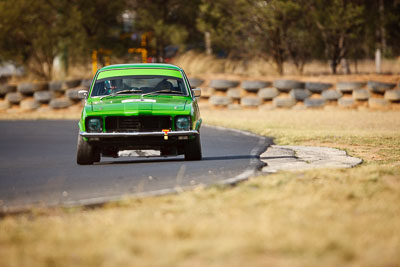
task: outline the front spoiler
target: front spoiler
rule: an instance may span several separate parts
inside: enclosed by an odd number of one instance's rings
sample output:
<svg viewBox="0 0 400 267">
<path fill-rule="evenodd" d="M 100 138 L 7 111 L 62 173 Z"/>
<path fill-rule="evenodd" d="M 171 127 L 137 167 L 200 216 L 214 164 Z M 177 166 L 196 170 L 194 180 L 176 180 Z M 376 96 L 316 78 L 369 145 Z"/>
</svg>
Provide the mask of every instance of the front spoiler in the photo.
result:
<svg viewBox="0 0 400 267">
<path fill-rule="evenodd" d="M 125 132 L 119 133 L 121 132 L 106 133 L 100 132 L 102 133 L 96 133 L 80 132 L 80 136 L 87 138 L 104 138 L 125 137 L 130 137 L 151 136 L 157 136 L 161 137 L 166 135 L 171 136 L 190 136 L 197 135 L 200 133 L 199 132 L 195 130 L 192 130 L 188 131 L 171 131 L 166 134 L 162 131 L 158 132 Z"/>
</svg>

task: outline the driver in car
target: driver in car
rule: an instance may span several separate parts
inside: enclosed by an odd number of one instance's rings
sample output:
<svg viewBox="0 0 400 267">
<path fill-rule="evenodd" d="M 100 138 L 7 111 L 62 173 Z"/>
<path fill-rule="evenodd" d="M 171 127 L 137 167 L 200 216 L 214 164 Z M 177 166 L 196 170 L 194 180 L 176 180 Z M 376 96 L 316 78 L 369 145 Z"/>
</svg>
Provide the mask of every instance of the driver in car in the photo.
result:
<svg viewBox="0 0 400 267">
<path fill-rule="evenodd" d="M 106 80 L 104 83 L 107 94 L 112 94 L 117 92 L 119 90 L 117 89 L 122 89 L 122 86 L 119 85 L 122 83 L 122 80 L 118 79 L 115 80 Z"/>
</svg>

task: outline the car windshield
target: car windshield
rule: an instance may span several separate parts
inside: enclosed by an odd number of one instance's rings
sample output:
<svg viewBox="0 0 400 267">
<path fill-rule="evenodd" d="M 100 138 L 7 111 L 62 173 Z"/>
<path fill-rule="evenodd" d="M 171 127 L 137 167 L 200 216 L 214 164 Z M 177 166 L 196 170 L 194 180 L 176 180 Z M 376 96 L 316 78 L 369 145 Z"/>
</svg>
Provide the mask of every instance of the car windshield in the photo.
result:
<svg viewBox="0 0 400 267">
<path fill-rule="evenodd" d="M 97 80 L 93 88 L 91 95 L 92 97 L 97 96 L 117 95 L 132 94 L 143 94 L 154 93 L 154 95 L 161 94 L 168 94 L 170 95 L 175 93 L 181 95 L 186 95 L 187 97 L 188 93 L 184 85 L 183 79 L 174 77 L 164 76 L 125 76 L 121 77 L 115 77 Z"/>
</svg>

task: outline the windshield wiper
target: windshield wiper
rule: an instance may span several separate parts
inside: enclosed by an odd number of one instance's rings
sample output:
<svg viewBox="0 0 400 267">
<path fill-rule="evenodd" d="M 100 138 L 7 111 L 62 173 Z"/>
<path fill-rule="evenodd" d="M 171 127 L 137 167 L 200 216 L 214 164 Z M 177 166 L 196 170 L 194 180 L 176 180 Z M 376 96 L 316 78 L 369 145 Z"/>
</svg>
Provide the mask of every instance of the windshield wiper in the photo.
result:
<svg viewBox="0 0 400 267">
<path fill-rule="evenodd" d="M 147 93 L 141 94 L 141 97 L 143 97 L 147 95 L 150 95 L 164 93 L 177 94 L 182 95 L 183 93 L 184 92 L 169 90 L 160 90 L 156 91 Z"/>
<path fill-rule="evenodd" d="M 118 91 L 108 95 L 103 96 L 99 99 L 101 100 L 108 97 L 112 97 L 118 95 L 118 94 L 131 93 L 138 93 L 142 92 L 142 90 L 134 89 L 128 89 L 124 90 Z"/>
<path fill-rule="evenodd" d="M 138 93 L 142 92 L 142 90 L 134 89 L 125 89 L 127 90 L 122 90 L 115 93 L 116 94 L 132 93 Z"/>
</svg>

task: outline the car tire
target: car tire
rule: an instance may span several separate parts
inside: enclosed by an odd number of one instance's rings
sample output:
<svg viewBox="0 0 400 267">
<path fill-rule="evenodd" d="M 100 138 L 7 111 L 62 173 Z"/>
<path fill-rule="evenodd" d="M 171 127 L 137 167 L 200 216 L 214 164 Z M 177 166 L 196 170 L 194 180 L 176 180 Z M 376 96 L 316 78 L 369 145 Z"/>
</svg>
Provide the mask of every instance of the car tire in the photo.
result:
<svg viewBox="0 0 400 267">
<path fill-rule="evenodd" d="M 49 90 L 55 92 L 63 92 L 62 87 L 62 82 L 60 81 L 53 81 L 49 82 Z"/>
<path fill-rule="evenodd" d="M 369 91 L 366 89 L 355 89 L 352 94 L 352 95 L 355 100 L 364 101 L 368 100 L 370 96 Z"/>
<path fill-rule="evenodd" d="M 351 93 L 356 89 L 360 89 L 364 87 L 365 85 L 365 83 L 361 82 L 338 82 L 336 85 L 336 90 L 337 90 L 343 93 Z"/>
<path fill-rule="evenodd" d="M 276 108 L 289 108 L 293 107 L 296 103 L 296 102 L 293 98 L 287 97 L 277 97 L 273 99 L 273 106 Z"/>
<path fill-rule="evenodd" d="M 83 139 L 79 134 L 78 136 L 77 147 L 77 151 L 76 160 L 78 165 L 90 165 L 94 163 L 94 162 L 98 162 L 100 159 L 100 153 L 95 151 L 94 147 L 87 142 L 83 140 Z"/>
<path fill-rule="evenodd" d="M 292 89 L 289 94 L 290 94 L 290 97 L 297 101 L 303 101 L 309 97 L 310 95 L 311 97 L 311 92 L 305 89 Z"/>
<path fill-rule="evenodd" d="M 200 98 L 203 99 L 209 99 L 214 93 L 215 89 L 208 87 L 204 87 L 203 89 L 202 87 L 201 94 Z"/>
<path fill-rule="evenodd" d="M 71 100 L 64 98 L 56 98 L 58 99 L 53 99 L 49 102 L 49 106 L 54 109 L 62 109 L 70 107 L 73 103 Z"/>
<path fill-rule="evenodd" d="M 241 97 L 241 93 L 240 89 L 236 88 L 230 88 L 232 89 L 228 89 L 227 94 L 227 96 L 233 99 L 240 99 Z"/>
<path fill-rule="evenodd" d="M 324 99 L 328 101 L 335 101 L 341 98 L 343 95 L 342 93 L 338 91 L 333 89 L 331 89 L 323 91 L 321 95 L 323 99 Z"/>
<path fill-rule="evenodd" d="M 304 106 L 307 108 L 320 108 L 324 106 L 325 104 L 325 100 L 321 98 L 308 98 L 304 100 Z"/>
<path fill-rule="evenodd" d="M 241 85 L 241 87 L 247 91 L 252 92 L 258 92 L 259 89 L 269 87 L 273 84 L 271 82 L 259 81 L 243 81 Z"/>
<path fill-rule="evenodd" d="M 67 89 L 78 87 L 81 83 L 81 80 L 77 79 L 74 79 L 70 80 L 64 81 L 64 87 Z"/>
<path fill-rule="evenodd" d="M 40 107 L 40 103 L 33 99 L 25 99 L 20 102 L 20 106 L 21 110 L 30 111 L 32 111 L 38 109 Z"/>
<path fill-rule="evenodd" d="M 230 97 L 218 95 L 214 95 L 210 97 L 209 100 L 210 103 L 215 106 L 226 106 L 230 104 L 231 104 L 232 101 Z"/>
<path fill-rule="evenodd" d="M 202 152 L 200 138 L 200 134 L 196 136 L 194 140 L 189 140 L 185 147 L 184 152 L 186 162 L 187 161 L 201 160 L 202 158 Z"/>
<path fill-rule="evenodd" d="M 15 104 L 18 105 L 24 98 L 25 97 L 21 94 L 17 92 L 12 92 L 14 93 L 10 93 L 6 94 L 5 99 L 6 100 L 11 104 Z"/>
<path fill-rule="evenodd" d="M 9 107 L 10 109 L 10 104 L 9 102 L 4 100 L 0 100 L 0 111 L 3 111 L 8 109 Z"/>
<path fill-rule="evenodd" d="M 300 89 L 304 88 L 305 84 L 306 83 L 295 80 L 275 80 L 273 83 L 274 87 L 278 89 L 279 91 L 284 92 L 288 92 L 292 89 Z"/>
<path fill-rule="evenodd" d="M 279 91 L 275 88 L 263 88 L 258 91 L 258 95 L 261 99 L 266 100 L 271 100 L 279 95 Z"/>
<path fill-rule="evenodd" d="M 53 96 L 53 92 L 51 91 L 39 91 L 34 93 L 34 98 L 37 102 L 42 103 L 49 103 L 51 100 Z"/>
<path fill-rule="evenodd" d="M 94 162 L 100 162 L 101 158 L 101 152 L 96 149 L 94 153 Z"/>
<path fill-rule="evenodd" d="M 31 83 L 20 83 L 19 85 L 18 83 L 17 90 L 18 92 L 24 95 L 34 95 L 32 94 L 36 91 L 38 91 L 35 84 Z"/>
<path fill-rule="evenodd" d="M 48 83 L 44 82 L 39 82 L 35 83 L 22 83 L 18 84 L 17 89 L 17 91 L 24 95 L 31 96 L 35 93 L 33 92 L 49 90 L 48 89 Z"/>
<path fill-rule="evenodd" d="M 393 102 L 400 101 L 400 90 L 398 89 L 396 90 L 389 90 L 385 92 L 384 98 L 388 100 Z"/>
<path fill-rule="evenodd" d="M 243 97 L 241 100 L 241 106 L 246 107 L 257 107 L 263 103 L 262 99 L 256 96 L 246 96 L 248 97 Z"/>
<path fill-rule="evenodd" d="M 308 89 L 310 92 L 315 93 L 319 93 L 319 94 L 323 92 L 323 91 L 328 89 L 332 87 L 333 85 L 332 83 L 328 83 L 310 82 L 306 82 L 305 85 L 305 89 Z"/>
<path fill-rule="evenodd" d="M 16 92 L 17 88 L 15 85 L 4 84 L 6 85 L 1 85 L 0 88 L 0 96 L 4 96 L 8 93 L 11 93 Z"/>
<path fill-rule="evenodd" d="M 70 88 L 72 89 L 67 89 L 65 92 L 65 96 L 69 99 L 76 102 L 76 101 L 80 101 L 81 99 L 78 93 L 78 92 L 83 89 L 79 88 Z"/>
<path fill-rule="evenodd" d="M 238 81 L 230 80 L 211 80 L 210 85 L 210 87 L 219 90 L 227 90 L 227 89 L 236 87 L 240 84 L 239 83 Z"/>
<path fill-rule="evenodd" d="M 197 78 L 189 78 L 189 82 L 192 89 L 197 88 L 202 84 L 203 84 L 204 80 Z"/>
<path fill-rule="evenodd" d="M 396 87 L 396 84 L 394 83 L 386 83 L 374 81 L 369 81 L 367 84 L 368 89 L 372 92 L 375 93 L 380 94 L 384 94 L 386 90 L 390 90 Z"/>
<path fill-rule="evenodd" d="M 338 106 L 344 108 L 351 108 L 355 107 L 356 103 L 354 99 L 353 98 L 343 97 L 339 99 L 338 100 Z"/>
<path fill-rule="evenodd" d="M 90 88 L 92 81 L 91 79 L 83 79 L 81 82 L 80 86 L 83 88 L 87 89 L 91 89 Z"/>
</svg>

